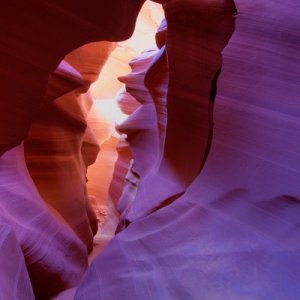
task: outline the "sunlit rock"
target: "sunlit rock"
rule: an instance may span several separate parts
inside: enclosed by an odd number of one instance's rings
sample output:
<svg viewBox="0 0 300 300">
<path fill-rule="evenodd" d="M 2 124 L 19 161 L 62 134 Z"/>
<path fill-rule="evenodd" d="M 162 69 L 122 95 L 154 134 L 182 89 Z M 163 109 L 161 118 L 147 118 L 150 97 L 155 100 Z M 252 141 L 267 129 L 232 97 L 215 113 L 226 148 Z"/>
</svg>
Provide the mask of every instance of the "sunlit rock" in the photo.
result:
<svg viewBox="0 0 300 300">
<path fill-rule="evenodd" d="M 118 104 L 121 110 L 124 114 L 129 115 L 133 113 L 140 105 L 138 101 L 129 93 L 125 91 L 122 93 L 121 93 L 118 99 Z"/>
<path fill-rule="evenodd" d="M 0 272 L 0 299 L 18 297 L 32 299 L 31 285 L 37 299 L 47 299 L 55 295 L 59 299 L 160 299 L 164 300 L 183 299 L 300 299 L 299 164 L 299 69 L 299 4 L 292 0 L 285 1 L 205 0 L 158 0 L 146 2 L 137 21 L 139 40 L 122 41 L 132 34 L 136 16 L 144 1 L 94 1 L 70 3 L 61 1 L 17 3 L 13 0 L 2 5 L 0 13 L 0 70 L 3 98 L 0 115 L 0 224 L 0 259 L 7 273 Z M 87 247 L 95 246 L 88 263 L 94 260 L 76 290 L 87 264 Z M 29 139 L 25 140 L 27 162 L 35 184 L 29 175 L 24 161 L 22 144 L 29 130 Z M 121 214 L 117 235 L 113 237 L 118 218 L 113 201 Z M 158 2 L 162 5 L 166 18 L 161 23 L 162 15 Z M 10 263 L 4 260 L 5 256 L 17 258 Z M 156 37 L 151 29 L 158 26 Z M 92 240 L 99 225 L 100 233 Z M 91 46 L 91 41 L 103 41 Z M 78 52 L 65 55 L 76 48 Z"/>
<path fill-rule="evenodd" d="M 25 141 L 25 157 L 29 171 L 43 199 L 60 213 L 65 220 L 89 249 L 92 250 L 93 236 L 97 231 L 97 222 L 95 214 L 90 205 L 86 188 L 86 175 L 88 165 L 94 163 L 97 157 L 99 149 L 96 139 L 87 124 L 88 113 L 93 103 L 93 99 L 88 94 L 80 95 L 87 91 L 91 83 L 96 80 L 102 67 L 113 48 L 114 44 L 107 42 L 100 42 L 86 45 L 74 51 L 66 56 L 66 61 L 78 70 L 82 79 L 82 85 L 60 97 L 53 102 L 48 103 L 43 106 L 40 116 L 35 119 L 31 126 L 28 137 Z M 48 89 L 52 88 L 50 77 Z"/>
<path fill-rule="evenodd" d="M 70 65 L 63 59 L 54 72 L 50 75 L 48 81 L 48 85 L 46 93 L 46 100 L 52 101 L 77 88 L 84 84 L 83 78 L 79 72 Z"/>
<path fill-rule="evenodd" d="M 1 24 L 0 29 L 0 63 L 1 83 L 3 99 L 0 116 L 0 149 L 1 181 L 0 185 L 1 205 L 1 222 L 11 227 L 25 258 L 25 262 L 36 299 L 47 298 L 63 290 L 77 286 L 87 264 L 87 250 L 73 232 L 74 230 L 90 250 L 92 243 L 92 233 L 97 230 L 95 214 L 88 205 L 85 187 L 85 175 L 87 165 L 95 160 L 95 156 L 99 148 L 85 131 L 87 127 L 85 119 L 86 101 L 78 93 L 86 92 L 91 82 L 95 80 L 110 51 L 110 42 L 100 42 L 107 47 L 104 56 L 97 52 L 91 64 L 83 58 L 93 46 L 85 46 L 79 50 L 81 57 L 76 62 L 73 53 L 65 57 L 70 52 L 82 45 L 98 40 L 119 41 L 130 36 L 134 28 L 135 19 L 143 1 L 122 1 L 109 2 L 94 2 L 69 4 L 58 1 L 47 3 L 30 2 L 25 4 L 12 2 L 3 4 L 0 13 Z M 29 127 L 31 127 L 30 136 L 26 141 L 26 150 L 27 162 L 35 182 L 32 181 L 24 161 L 22 141 L 28 136 Z M 23 299 L 29 295 L 29 290 L 24 290 Z M 11 299 L 10 294 L 5 294 L 2 299 Z M 0 286 L 1 292 L 6 293 L 5 289 Z M 15 296 L 23 291 L 17 290 Z M 98 8 L 105 4 L 105 9 Z M 94 69 L 94 63 L 99 65 Z"/>
<path fill-rule="evenodd" d="M 225 3 L 218 1 L 213 5 L 205 2 L 201 3 L 193 1 L 171 1 L 164 6 L 168 27 L 165 39 L 165 46 L 160 45 L 161 49 L 153 53 L 147 52 L 130 63 L 133 71 L 128 77 L 121 78 L 126 84 L 127 91 L 143 104 L 119 128 L 127 134 L 132 147 L 134 162 L 133 168 L 142 178 L 138 186 L 135 199 L 122 216 L 123 221 L 134 221 L 173 201 L 185 191 L 199 173 L 205 162 L 211 144 L 213 120 L 213 104 L 216 92 L 216 83 L 222 63 L 221 52 L 226 45 L 234 29 L 234 19 L 232 15 L 235 11 L 231 2 Z M 162 31 L 166 23 L 162 22 L 158 34 Z M 138 137 L 135 130 L 140 130 Z M 132 141 L 130 134 L 134 136 Z"/>
<path fill-rule="evenodd" d="M 1 106 L 0 121 L 0 155 L 22 142 L 27 135 L 31 122 L 38 112 L 44 100 L 49 75 L 55 70 L 57 66 L 68 53 L 81 46 L 94 41 L 119 41 L 129 38 L 133 31 L 137 15 L 145 0 L 118 0 L 109 2 L 102 0 L 98 1 L 76 2 L 71 3 L 54 0 L 49 3 L 33 1 L 29 3 L 13 1 L 5 3 L 1 6 L 0 17 L 1 21 L 0 32 L 0 42 L 2 46 L 0 50 L 0 65 L 1 89 L 4 101 Z"/>
<path fill-rule="evenodd" d="M 211 107 L 206 103 L 196 111 L 195 106 L 201 99 L 193 102 L 195 107 L 188 101 L 176 102 L 168 101 L 168 120 L 166 138 L 171 134 L 170 144 L 165 143 L 165 154 L 169 157 L 170 172 L 156 180 L 172 179 L 172 183 L 185 183 L 186 191 L 144 216 L 140 213 L 156 203 L 152 200 L 160 196 L 166 185 L 151 184 L 141 198 L 136 198 L 132 201 L 131 208 L 138 199 L 141 204 L 124 224 L 127 228 L 120 232 L 90 267 L 77 292 L 77 300 L 83 295 L 88 299 L 96 299 L 97 296 L 128 299 L 298 299 L 300 294 L 299 283 L 300 275 L 299 236 L 299 145 L 299 107 L 295 102 L 300 91 L 297 82 L 300 76 L 298 54 L 300 50 L 298 6 L 295 1 L 282 2 L 236 0 L 237 11 L 235 32 L 223 52 L 224 59 L 219 77 L 204 78 L 201 84 L 193 87 L 202 89 L 196 93 L 211 100 Z M 231 1 L 175 1 L 166 1 L 165 8 L 168 23 L 167 44 L 172 40 L 171 51 L 176 49 L 175 45 L 182 45 L 182 51 L 170 55 L 170 88 L 177 77 L 171 78 L 172 55 L 178 59 L 172 63 L 175 71 L 181 66 L 181 72 L 192 82 L 211 69 L 221 58 L 215 51 L 216 47 L 225 46 L 226 29 L 233 32 L 233 18 L 236 9 Z M 199 66 L 197 76 L 190 77 L 187 52 L 194 47 L 208 60 Z M 199 41 L 186 42 L 190 37 L 188 28 L 196 20 L 202 23 L 198 32 L 204 31 Z M 182 93 L 194 97 L 188 91 L 189 83 L 185 82 L 175 94 L 174 99 Z M 209 112 L 204 125 L 205 116 L 194 118 L 196 113 Z M 216 37 L 215 43 L 209 46 L 205 38 Z M 177 111 L 177 117 L 169 120 L 173 110 Z M 187 172 L 178 173 L 185 164 Z M 213 111 L 212 101 L 216 93 Z M 201 145 L 207 144 L 207 152 Z M 178 123 L 169 126 L 170 121 Z M 172 191 L 177 191 L 174 184 Z M 210 91 L 205 83 L 209 83 Z"/>
</svg>

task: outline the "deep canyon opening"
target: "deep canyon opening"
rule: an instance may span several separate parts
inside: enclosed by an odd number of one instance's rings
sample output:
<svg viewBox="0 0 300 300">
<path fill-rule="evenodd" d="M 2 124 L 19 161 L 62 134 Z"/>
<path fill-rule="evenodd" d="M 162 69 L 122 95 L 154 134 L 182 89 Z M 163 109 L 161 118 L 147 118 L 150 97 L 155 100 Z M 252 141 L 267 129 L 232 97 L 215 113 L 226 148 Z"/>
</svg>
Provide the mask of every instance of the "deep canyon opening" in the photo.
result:
<svg viewBox="0 0 300 300">
<path fill-rule="evenodd" d="M 0 12 L 0 69 L 2 98 L 0 116 L 0 299 L 51 299 L 59 293 L 58 299 L 129 299 L 240 299 L 246 296 L 259 299 L 300 299 L 299 220 L 299 156 L 300 106 L 296 100 L 299 94 L 299 8 L 295 0 L 277 1 L 218 0 L 214 1 L 183 0 L 147 1 L 140 15 L 141 30 L 138 42 L 122 42 L 130 37 L 144 0 L 84 1 L 11 1 L 3 2 Z M 139 47 L 148 49 L 154 41 L 154 33 L 148 38 L 150 28 L 159 26 L 160 20 L 146 10 L 157 6 L 153 2 L 161 3 L 166 17 L 155 36 L 158 50 L 139 53 Z M 118 235 L 113 233 L 118 222 Z M 118 90 L 125 84 L 126 92 Z M 114 209 L 115 202 L 120 216 Z"/>
<path fill-rule="evenodd" d="M 127 173 L 132 157 L 129 144 L 126 141 L 126 134 L 118 133 L 117 126 L 124 122 L 128 117 L 140 104 L 126 92 L 125 84 L 117 78 L 128 75 L 131 71 L 129 63 L 144 52 L 151 50 L 158 50 L 155 39 L 155 35 L 160 24 L 164 17 L 164 13 L 160 4 L 147 1 L 143 6 L 138 16 L 134 32 L 130 39 L 124 41 L 102 46 L 96 42 L 95 47 L 100 52 L 110 46 L 111 48 L 109 55 L 102 68 L 96 81 L 92 83 L 87 93 L 93 99 L 93 103 L 87 115 L 87 122 L 93 132 L 100 147 L 99 153 L 95 162 L 88 167 L 87 172 L 87 188 L 88 198 L 94 211 L 95 211 L 98 223 L 98 232 L 94 239 L 94 246 L 89 258 L 90 262 L 101 251 L 110 239 L 114 236 L 119 220 L 119 215 L 115 207 L 117 198 L 119 198 L 124 186 L 111 188 L 113 176 L 123 176 Z M 121 149 L 121 165 L 115 166 L 118 159 L 118 148 Z M 130 97 L 131 102 L 127 103 L 125 98 Z M 113 200 L 111 194 L 118 190 L 117 194 L 113 195 L 114 201 Z M 125 100 L 125 107 L 121 99 Z M 125 180 L 125 178 L 118 179 L 118 181 Z M 124 160 L 122 165 L 122 156 Z M 124 148 L 126 152 L 124 155 Z"/>
</svg>

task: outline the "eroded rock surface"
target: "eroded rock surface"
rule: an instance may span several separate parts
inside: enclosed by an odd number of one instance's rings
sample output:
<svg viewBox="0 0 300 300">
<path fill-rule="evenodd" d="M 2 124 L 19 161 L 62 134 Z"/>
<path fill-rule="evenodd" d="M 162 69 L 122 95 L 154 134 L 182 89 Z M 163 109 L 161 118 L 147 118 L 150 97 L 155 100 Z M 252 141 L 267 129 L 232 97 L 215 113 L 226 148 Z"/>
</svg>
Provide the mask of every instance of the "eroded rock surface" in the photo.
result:
<svg viewBox="0 0 300 300">
<path fill-rule="evenodd" d="M 89 269 L 77 292 L 77 298 L 95 299 L 99 297 L 157 299 L 298 299 L 300 294 L 298 282 L 300 277 L 299 233 L 299 138 L 299 106 L 295 102 L 299 91 L 299 31 L 298 5 L 294 0 L 283 3 L 277 1 L 251 2 L 240 0 L 235 1 L 238 12 L 235 31 L 223 53 L 224 59 L 216 90 L 216 76 L 203 77 L 205 72 L 217 71 L 221 57 L 213 50 L 226 44 L 225 35 L 218 35 L 224 30 L 233 31 L 232 16 L 236 10 L 231 1 L 179 1 L 166 1 L 165 8 L 168 24 L 167 44 L 173 42 L 170 47 L 170 77 L 169 88 L 175 93 L 174 100 L 168 101 L 168 115 L 164 155 L 168 160 L 162 171 L 171 170 L 163 175 L 161 181 L 172 178 L 172 183 L 183 183 L 180 187 L 185 193 L 145 216 L 157 204 L 156 199 L 164 200 L 163 191 L 177 191 L 178 187 L 170 189 L 168 185 L 153 184 L 146 190 L 139 183 L 137 191 L 144 191 L 143 197 L 131 199 L 131 213 L 127 213 L 127 227 L 116 236 Z M 193 86 L 190 94 L 188 87 L 196 76 L 190 77 L 188 59 L 193 59 L 197 78 L 203 78 L 203 85 Z M 188 27 L 194 22 L 201 22 L 197 28 L 205 28 L 199 38 L 188 41 L 191 37 Z M 203 41 L 211 35 L 217 39 L 211 48 Z M 202 54 L 203 65 L 196 54 L 187 52 L 194 47 Z M 214 105 L 214 131 L 211 137 L 212 128 L 213 96 L 218 92 Z M 178 101 L 182 91 L 183 96 L 189 94 L 191 101 Z M 183 85 L 176 81 L 178 74 L 186 75 Z M 181 45 L 183 51 L 175 53 L 176 46 Z M 195 109 L 201 100 L 207 99 L 200 108 Z M 199 100 L 194 99 L 194 95 L 202 95 Z M 211 143 L 209 154 L 206 150 L 209 145 L 209 139 Z M 223 9 L 222 18 L 217 16 Z M 177 118 L 169 117 L 173 112 Z"/>
<path fill-rule="evenodd" d="M 75 299 L 159 299 L 163 300 L 186 299 L 300 299 L 299 215 L 300 211 L 299 172 L 299 147 L 300 112 L 298 103 L 300 70 L 299 4 L 295 0 L 281 1 L 212 0 L 156 0 L 163 5 L 166 17 L 156 35 L 157 49 L 146 52 L 131 62 L 132 73 L 121 78 L 128 90 L 119 101 L 123 111 L 131 116 L 117 128 L 128 137 L 118 143 L 119 154 L 110 191 L 121 215 L 118 233 L 90 266 L 76 292 Z M 20 295 L 25 299 L 46 299 L 63 290 L 62 297 L 72 297 L 87 266 L 87 249 L 91 248 L 96 218 L 88 203 L 85 180 L 86 168 L 95 161 L 99 146 L 86 121 L 91 102 L 87 90 L 96 77 L 109 54 L 111 43 L 102 42 L 106 50 L 98 56 L 84 48 L 79 56 L 71 55 L 62 60 L 68 52 L 83 44 L 97 40 L 115 41 L 127 38 L 132 31 L 136 15 L 143 1 L 94 1 L 71 3 L 54 0 L 49 2 L 4 3 L 0 12 L 0 71 L 3 96 L 0 117 L 0 208 L 0 260 L 8 272 L 0 274 L 0 298 L 15 298 Z M 109 152 L 118 141 L 112 137 L 104 146 L 111 167 L 114 155 Z M 27 142 L 27 162 L 35 183 L 31 179 L 25 163 L 22 142 L 32 125 Z M 83 61 L 84 53 L 93 58 L 91 64 Z M 105 122 L 97 129 L 100 136 L 105 130 Z M 12 256 L 16 257 L 11 265 L 5 259 Z M 95 197 L 101 196 L 95 188 Z"/>
<path fill-rule="evenodd" d="M 25 3 L 14 0 L 2 5 L 0 16 L 1 23 L 0 30 L 1 44 L 0 61 L 1 69 L 0 73 L 2 90 L 8 92 L 2 96 L 4 100 L 1 107 L 0 123 L 6 125 L 0 127 L 0 154 L 21 143 L 27 135 L 31 123 L 44 100 L 47 85 L 48 77 L 67 54 L 77 48 L 85 44 L 96 41 L 118 41 L 126 39 L 132 34 L 136 18 L 144 0 L 120 0 L 109 2 L 102 0 L 90 0 L 86 2 L 76 2 L 53 0 L 49 2 L 39 2 L 31 0 Z"/>
<path fill-rule="evenodd" d="M 91 249 L 94 234 L 97 229 L 95 214 L 88 205 L 85 187 L 87 165 L 95 161 L 95 156 L 99 149 L 90 134 L 86 134 L 87 127 L 85 113 L 90 104 L 86 96 L 78 96 L 88 90 L 90 84 L 95 80 L 110 51 L 111 42 L 101 42 L 106 51 L 96 53 L 92 45 L 85 46 L 69 56 L 65 57 L 72 50 L 87 43 L 100 40 L 119 41 L 130 36 L 133 30 L 136 17 L 143 1 L 118 1 L 110 4 L 105 1 L 90 1 L 86 3 L 72 3 L 53 1 L 49 3 L 32 1 L 24 4 L 14 1 L 2 5 L 1 11 L 0 42 L 1 88 L 3 95 L 0 117 L 0 167 L 1 223 L 10 227 L 24 256 L 34 294 L 37 299 L 45 299 L 63 290 L 77 286 L 87 265 L 87 248 Z M 34 183 L 25 165 L 22 141 L 28 136 L 29 127 L 32 127 L 29 136 L 25 143 L 27 161 Z M 30 288 L 25 286 L 25 282 L 15 294 L 30 295 Z M 3 299 L 11 299 L 11 294 L 6 294 Z M 6 293 L 5 289 L 0 286 L 1 292 Z M 85 59 L 93 57 L 92 62 Z M 104 5 L 106 10 L 98 8 Z"/>
<path fill-rule="evenodd" d="M 34 299 L 34 296 L 28 273 L 25 264 L 24 257 L 19 244 L 14 233 L 14 232 L 10 226 L 1 224 L 0 227 L 0 262 L 1 266 L 0 277 L 1 286 L 0 291 L 0 299 L 19 299 L 30 300 Z"/>
<path fill-rule="evenodd" d="M 93 242 L 93 236 L 97 231 L 98 226 L 95 214 L 89 203 L 86 185 L 86 179 L 87 167 L 96 161 L 99 149 L 97 141 L 87 123 L 88 113 L 94 101 L 87 91 L 92 82 L 96 80 L 104 64 L 114 47 L 114 43 L 104 42 L 88 44 L 74 51 L 66 56 L 65 60 L 77 70 L 82 83 L 73 90 L 66 93 L 52 102 L 46 103 L 41 110 L 39 117 L 34 120 L 31 126 L 28 137 L 25 141 L 25 157 L 29 171 L 43 199 L 50 205 L 57 210 L 87 247 L 90 252 Z M 48 90 L 54 87 L 50 76 Z"/>
<path fill-rule="evenodd" d="M 68 227 L 64 223 L 59 215 L 44 203 L 35 186 L 29 174 L 24 159 L 23 144 L 9 151 L 2 156 L 0 160 L 0 191 L 1 207 L 0 214 L 1 222 L 11 227 L 24 257 L 31 282 L 36 298 L 46 298 L 64 289 L 77 285 L 87 265 L 87 251 L 83 244 Z M 28 293 L 27 286 L 23 293 Z"/>
</svg>

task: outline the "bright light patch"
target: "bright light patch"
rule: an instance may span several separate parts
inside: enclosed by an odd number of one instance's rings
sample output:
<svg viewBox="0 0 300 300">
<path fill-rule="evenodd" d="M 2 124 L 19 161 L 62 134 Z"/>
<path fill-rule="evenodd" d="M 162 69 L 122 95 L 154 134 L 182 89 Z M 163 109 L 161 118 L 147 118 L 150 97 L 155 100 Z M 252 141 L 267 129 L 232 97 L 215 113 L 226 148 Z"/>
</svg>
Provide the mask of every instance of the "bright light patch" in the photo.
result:
<svg viewBox="0 0 300 300">
<path fill-rule="evenodd" d="M 122 113 L 117 103 L 117 96 L 124 88 L 124 84 L 120 83 L 117 78 L 130 73 L 130 68 L 128 63 L 142 52 L 150 49 L 156 48 L 155 41 L 155 34 L 160 23 L 164 16 L 164 15 L 161 5 L 148 1 L 147 1 L 142 8 L 137 20 L 135 31 L 132 37 L 126 41 L 118 43 L 116 48 L 112 53 L 102 70 L 98 80 L 92 85 L 90 90 L 92 95 L 95 100 L 94 107 L 98 117 L 108 123 L 111 130 L 111 135 L 119 138 L 119 134 L 115 131 L 115 126 L 125 121 L 128 116 Z"/>
<path fill-rule="evenodd" d="M 120 124 L 126 120 L 128 116 L 123 113 L 122 112 L 119 107 L 117 101 L 117 97 L 116 97 L 112 99 L 103 99 L 94 101 L 94 108 L 99 118 L 111 125 L 110 128 L 110 135 L 114 136 L 115 137 L 119 137 L 119 134 L 114 127 Z"/>
</svg>

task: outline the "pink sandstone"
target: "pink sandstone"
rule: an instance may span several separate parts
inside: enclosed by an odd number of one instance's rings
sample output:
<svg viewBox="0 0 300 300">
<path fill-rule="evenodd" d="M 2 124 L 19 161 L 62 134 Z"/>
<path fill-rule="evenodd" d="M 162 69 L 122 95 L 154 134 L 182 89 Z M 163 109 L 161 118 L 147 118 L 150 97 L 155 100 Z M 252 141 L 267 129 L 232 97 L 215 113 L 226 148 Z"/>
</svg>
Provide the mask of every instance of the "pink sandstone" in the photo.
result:
<svg viewBox="0 0 300 300">
<path fill-rule="evenodd" d="M 115 154 L 110 153 L 117 140 L 108 136 L 107 124 L 89 114 L 92 102 L 89 86 L 94 82 L 115 44 L 131 35 L 142 0 L 127 0 L 74 2 L 53 0 L 49 2 L 30 0 L 24 3 L 13 0 L 2 4 L 0 12 L 0 72 L 3 98 L 0 115 L 0 299 L 48 299 L 61 292 L 59 297 L 70 300 L 145 299 L 171 300 L 178 299 L 300 299 L 299 215 L 300 131 L 298 96 L 300 92 L 300 67 L 299 4 L 294 0 L 281 1 L 211 0 L 154 0 L 162 5 L 166 18 L 161 24 L 155 37 L 158 48 L 144 52 L 130 63 L 131 73 L 119 79 L 126 84 L 126 92 L 120 100 L 120 107 L 131 116 L 117 128 L 123 135 L 117 146 L 119 153 L 109 191 L 121 215 L 118 232 L 87 270 L 87 249 L 92 250 L 93 236 L 97 229 L 96 216 L 89 203 L 99 197 L 106 197 L 110 177 L 103 181 L 103 194 L 88 195 L 86 181 L 87 167 L 94 162 L 100 180 L 105 168 L 111 168 Z M 107 166 L 97 156 L 99 139 L 103 143 Z M 30 174 L 25 163 L 23 145 L 25 139 L 26 158 Z M 90 191 L 95 190 L 96 182 L 93 178 Z"/>
<path fill-rule="evenodd" d="M 143 194 L 133 198 L 124 223 L 127 227 L 116 236 L 94 262 L 87 272 L 77 292 L 75 299 L 195 299 L 298 299 L 300 295 L 298 282 L 300 278 L 299 233 L 299 154 L 299 110 L 295 100 L 299 92 L 299 33 L 296 29 L 299 25 L 298 10 L 300 6 L 293 1 L 284 2 L 262 1 L 251 2 L 236 0 L 237 14 L 235 31 L 225 50 L 222 70 L 217 85 L 217 95 L 214 107 L 214 135 L 209 138 L 211 127 L 200 123 L 209 120 L 207 113 L 213 109 L 204 103 L 202 109 L 196 110 L 199 101 L 182 101 L 168 107 L 168 119 L 166 141 L 164 155 L 169 157 L 168 163 L 173 169 L 162 177 L 181 184 L 184 194 L 160 207 L 156 199 L 163 200 L 165 190 L 175 192 L 179 186 L 172 188 L 152 182 L 148 186 L 137 185 Z M 231 23 L 229 15 L 234 13 L 233 1 L 213 1 L 214 6 L 220 3 L 220 13 L 223 2 L 228 4 L 228 20 L 223 13 L 224 19 L 214 14 L 207 1 L 200 2 L 208 6 L 202 10 L 198 1 L 166 1 L 165 8 L 168 23 L 167 44 L 171 42 L 169 66 L 170 77 L 169 92 L 175 80 L 180 85 L 178 74 L 184 74 L 191 83 L 205 72 L 209 72 L 218 59 L 210 60 L 213 55 L 219 56 L 201 40 L 211 35 L 215 38 L 221 37 L 213 46 L 220 46 L 225 40 L 219 34 L 227 28 L 222 21 Z M 201 87 L 201 92 L 189 93 L 189 81 L 180 86 L 183 95 L 209 94 L 213 81 L 213 75 L 210 80 L 203 78 L 202 84 L 191 86 L 191 91 Z M 186 40 L 191 37 L 186 26 L 203 21 L 200 28 L 206 28 L 199 42 Z M 198 77 L 190 77 L 188 60 L 201 63 L 199 59 L 192 60 L 200 52 L 206 59 L 199 69 Z M 212 145 L 208 155 L 199 146 L 207 144 L 211 140 Z M 202 112 L 204 116 L 193 119 L 194 114 Z M 182 48 L 180 55 L 175 51 L 180 44 Z M 177 70 L 175 78 L 171 78 L 172 70 Z M 175 100 L 181 93 L 177 87 L 178 94 L 174 92 Z M 174 111 L 177 117 L 173 119 L 169 117 Z M 189 53 L 195 46 L 198 52 Z M 184 167 L 187 172 L 177 172 Z M 233 22 L 227 29 L 233 30 Z M 202 129 L 202 134 L 197 133 L 197 129 Z M 188 11 L 188 3 L 193 9 Z M 172 54 L 175 60 L 172 65 Z"/>
</svg>

